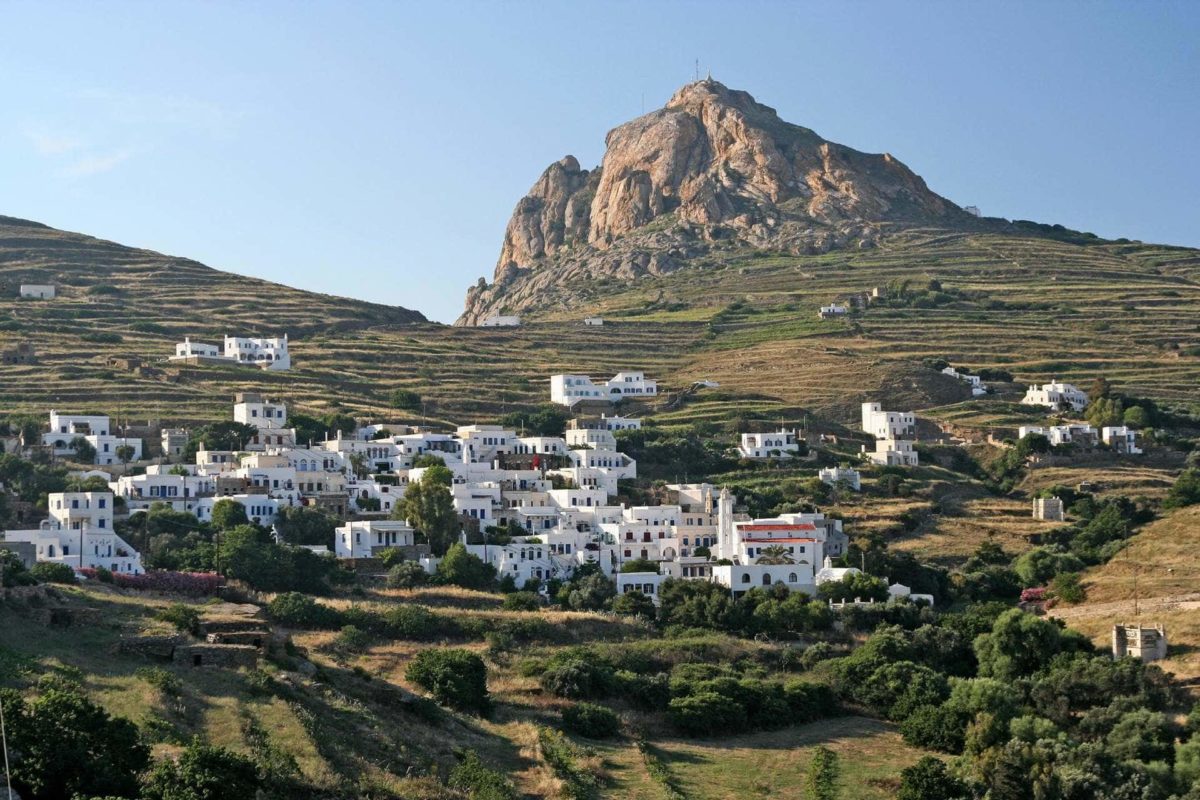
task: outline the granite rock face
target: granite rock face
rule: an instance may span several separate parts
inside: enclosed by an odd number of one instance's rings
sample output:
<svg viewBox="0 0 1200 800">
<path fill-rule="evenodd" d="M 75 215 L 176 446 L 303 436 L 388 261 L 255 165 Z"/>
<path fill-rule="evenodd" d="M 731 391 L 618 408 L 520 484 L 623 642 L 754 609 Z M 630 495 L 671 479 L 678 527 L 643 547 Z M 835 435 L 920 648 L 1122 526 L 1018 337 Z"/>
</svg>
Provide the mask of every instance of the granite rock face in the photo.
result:
<svg viewBox="0 0 1200 800">
<path fill-rule="evenodd" d="M 969 226 L 973 219 L 954 204 L 929 190 L 921 178 L 892 156 L 863 153 L 825 140 L 809 129 L 781 121 L 776 112 L 748 95 L 710 79 L 683 86 L 662 108 L 617 127 L 606 136 L 606 152 L 598 169 L 584 171 L 572 155 L 551 165 L 518 204 L 509 223 L 491 285 L 483 279 L 469 291 L 461 324 L 473 324 L 493 312 L 518 312 L 548 301 L 571 303 L 578 282 L 601 277 L 624 278 L 679 269 L 716 243 L 797 254 L 825 252 L 835 247 L 872 247 L 885 228 L 907 225 Z"/>
</svg>

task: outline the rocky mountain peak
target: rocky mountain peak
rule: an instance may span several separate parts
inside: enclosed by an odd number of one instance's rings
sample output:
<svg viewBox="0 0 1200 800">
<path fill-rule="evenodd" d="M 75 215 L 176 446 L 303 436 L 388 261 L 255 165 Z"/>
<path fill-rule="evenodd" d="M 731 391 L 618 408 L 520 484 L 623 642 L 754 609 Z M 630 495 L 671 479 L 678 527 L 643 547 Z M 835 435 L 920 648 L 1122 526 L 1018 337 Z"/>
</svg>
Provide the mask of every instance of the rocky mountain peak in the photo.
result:
<svg viewBox="0 0 1200 800">
<path fill-rule="evenodd" d="M 710 78 L 685 85 L 663 107 L 610 130 L 601 166 L 589 172 L 571 155 L 551 164 L 517 206 L 507 227 L 492 285 L 484 282 L 470 290 L 461 323 L 470 324 L 505 307 L 514 312 L 537 303 L 537 286 L 590 277 L 619 276 L 677 269 L 714 242 L 801 254 L 826 251 L 835 247 L 873 245 L 886 225 L 970 223 L 970 218 L 955 205 L 930 191 L 921 178 L 892 156 L 868 154 L 825 140 L 809 129 L 782 121 L 774 109 L 757 102 L 748 92 L 731 89 Z"/>
</svg>

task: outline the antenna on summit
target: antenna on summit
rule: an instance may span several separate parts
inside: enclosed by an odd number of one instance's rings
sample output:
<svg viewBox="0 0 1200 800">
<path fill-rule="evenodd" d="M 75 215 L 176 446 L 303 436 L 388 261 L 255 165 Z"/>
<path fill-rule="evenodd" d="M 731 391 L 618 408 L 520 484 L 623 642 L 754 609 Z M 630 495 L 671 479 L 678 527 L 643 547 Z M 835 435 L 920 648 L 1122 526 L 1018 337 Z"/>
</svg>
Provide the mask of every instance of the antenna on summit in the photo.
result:
<svg viewBox="0 0 1200 800">
<path fill-rule="evenodd" d="M 698 57 L 695 61 L 695 79 L 698 83 L 700 79 L 699 62 Z"/>
</svg>

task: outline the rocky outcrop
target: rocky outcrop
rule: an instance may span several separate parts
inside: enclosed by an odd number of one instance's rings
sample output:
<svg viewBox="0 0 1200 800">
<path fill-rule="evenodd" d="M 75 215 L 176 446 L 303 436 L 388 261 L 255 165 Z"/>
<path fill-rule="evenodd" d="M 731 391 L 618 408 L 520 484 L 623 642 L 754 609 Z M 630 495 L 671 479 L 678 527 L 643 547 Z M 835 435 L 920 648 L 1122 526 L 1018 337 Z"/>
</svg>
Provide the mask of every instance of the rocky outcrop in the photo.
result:
<svg viewBox="0 0 1200 800">
<path fill-rule="evenodd" d="M 483 279 L 469 291 L 461 324 L 472 324 L 493 312 L 526 310 L 553 297 L 570 300 L 572 284 L 591 277 L 626 277 L 678 269 L 716 243 L 800 254 L 826 251 L 834 247 L 871 246 L 887 227 L 907 224 L 970 225 L 974 218 L 928 189 L 922 179 L 889 154 L 867 154 L 823 139 L 811 130 L 782 121 L 774 110 L 711 79 L 685 85 L 663 108 L 619 126 L 609 133 L 601 166 L 588 172 L 570 155 L 550 166 L 518 204 L 508 225 L 492 284 Z"/>
</svg>

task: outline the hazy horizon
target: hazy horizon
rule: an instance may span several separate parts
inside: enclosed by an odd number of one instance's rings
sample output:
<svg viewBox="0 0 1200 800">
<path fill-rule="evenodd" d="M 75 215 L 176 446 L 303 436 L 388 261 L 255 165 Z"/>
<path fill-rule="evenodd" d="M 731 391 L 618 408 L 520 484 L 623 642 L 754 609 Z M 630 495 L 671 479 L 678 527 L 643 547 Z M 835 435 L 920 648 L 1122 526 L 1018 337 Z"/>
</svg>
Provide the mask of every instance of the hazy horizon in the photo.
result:
<svg viewBox="0 0 1200 800">
<path fill-rule="evenodd" d="M 1200 7 L 1182 3 L 1004 4 L 745 4 L 734 13 L 717 3 L 497 4 L 422 5 L 398 3 L 79 5 L 5 4 L 12 39 L 0 56 L 6 112 L 0 130 L 0 213 L 201 261 L 211 266 L 308 289 L 413 308 L 440 322 L 454 321 L 470 283 L 491 275 L 511 209 L 547 166 L 570 152 L 588 169 L 599 164 L 607 130 L 663 103 L 699 69 L 829 139 L 868 152 L 890 152 L 927 180 L 931 190 L 988 215 L 1056 223 L 1110 237 L 1200 247 L 1200 163 L 1186 157 L 1200 123 Z"/>
</svg>

